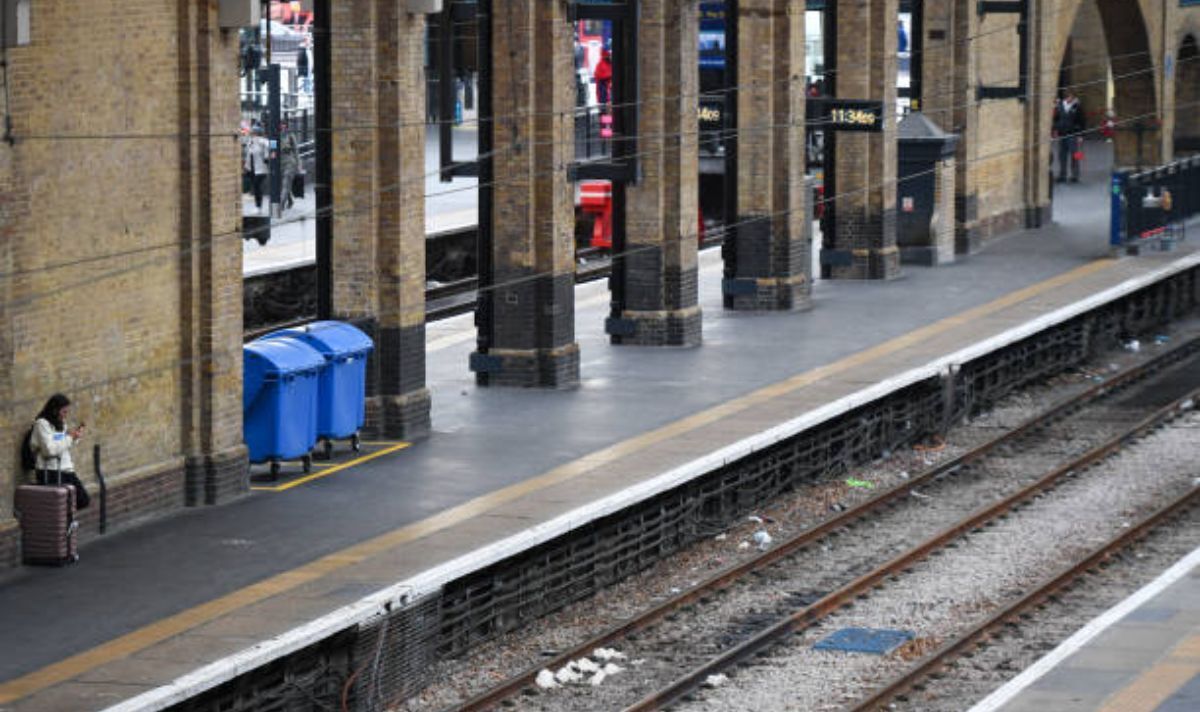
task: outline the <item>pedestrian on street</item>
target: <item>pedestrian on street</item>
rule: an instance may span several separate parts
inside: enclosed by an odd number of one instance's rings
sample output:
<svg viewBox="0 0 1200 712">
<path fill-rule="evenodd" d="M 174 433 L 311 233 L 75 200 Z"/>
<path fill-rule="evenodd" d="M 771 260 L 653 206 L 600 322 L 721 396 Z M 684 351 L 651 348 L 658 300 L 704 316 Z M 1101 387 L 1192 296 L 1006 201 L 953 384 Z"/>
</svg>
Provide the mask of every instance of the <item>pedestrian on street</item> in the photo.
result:
<svg viewBox="0 0 1200 712">
<path fill-rule="evenodd" d="M 281 125 L 280 133 L 281 137 L 280 141 L 281 149 L 280 157 L 282 177 L 282 189 L 284 193 L 282 201 L 284 209 L 291 208 L 294 202 L 293 183 L 301 171 L 298 145 L 294 133 L 290 132 L 286 123 Z"/>
<path fill-rule="evenodd" d="M 82 423 L 68 430 L 66 422 L 69 414 L 70 400 L 61 393 L 52 395 L 37 416 L 30 437 L 30 446 L 35 454 L 35 474 L 38 485 L 57 485 L 61 472 L 61 484 L 74 486 L 76 506 L 80 510 L 90 506 L 90 497 L 76 473 L 70 449 L 81 440 L 86 427 Z"/>
<path fill-rule="evenodd" d="M 1068 165 L 1070 169 L 1070 181 L 1079 182 L 1080 160 L 1085 124 L 1083 110 L 1078 99 L 1069 89 L 1057 103 L 1054 112 L 1053 129 L 1058 145 L 1059 163 L 1058 182 L 1065 182 L 1068 178 Z"/>
<path fill-rule="evenodd" d="M 270 169 L 270 145 L 268 139 L 264 136 L 262 126 L 257 124 L 253 127 L 251 137 L 248 144 L 244 169 L 251 174 L 252 186 L 256 208 L 262 213 L 263 207 L 263 192 Z"/>
<path fill-rule="evenodd" d="M 595 67 L 593 75 L 597 90 L 597 95 L 598 103 L 605 106 L 611 102 L 611 93 L 613 73 L 610 51 L 606 49 L 602 51 L 601 56 Z"/>
</svg>

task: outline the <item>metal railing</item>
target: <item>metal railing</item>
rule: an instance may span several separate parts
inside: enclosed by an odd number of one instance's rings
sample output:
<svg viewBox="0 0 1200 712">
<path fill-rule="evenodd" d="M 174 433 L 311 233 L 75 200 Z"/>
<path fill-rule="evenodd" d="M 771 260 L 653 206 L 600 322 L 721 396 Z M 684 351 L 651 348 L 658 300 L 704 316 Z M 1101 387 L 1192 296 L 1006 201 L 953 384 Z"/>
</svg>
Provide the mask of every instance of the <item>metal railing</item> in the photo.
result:
<svg viewBox="0 0 1200 712">
<path fill-rule="evenodd" d="M 1200 212 L 1200 156 L 1183 159 L 1145 171 L 1114 171 L 1112 181 L 1110 244 L 1115 251 L 1123 249 L 1130 254 L 1136 254 L 1144 246 L 1153 246 L 1165 250 L 1171 249 L 1177 241 L 1186 237 L 1186 223 Z"/>
</svg>

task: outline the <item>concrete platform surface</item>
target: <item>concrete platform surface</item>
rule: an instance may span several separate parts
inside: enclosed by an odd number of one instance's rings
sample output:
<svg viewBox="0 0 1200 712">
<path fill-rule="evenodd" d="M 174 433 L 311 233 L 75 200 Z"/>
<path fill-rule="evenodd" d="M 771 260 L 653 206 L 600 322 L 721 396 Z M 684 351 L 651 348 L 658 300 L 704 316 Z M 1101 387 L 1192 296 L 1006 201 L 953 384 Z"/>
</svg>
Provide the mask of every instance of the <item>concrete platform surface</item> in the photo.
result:
<svg viewBox="0 0 1200 712">
<path fill-rule="evenodd" d="M 715 249 L 702 255 L 703 347 L 683 350 L 612 347 L 602 331 L 608 298 L 603 283 L 584 284 L 577 292 L 577 337 L 581 347 L 583 383 L 571 392 L 478 389 L 465 365 L 475 337 L 470 315 L 429 325 L 426 375 L 433 395 L 434 436 L 411 446 L 374 442 L 372 454 L 348 466 L 325 469 L 223 507 L 197 510 L 106 537 L 85 548 L 80 564 L 64 569 L 24 569 L 0 585 L 0 710 L 84 710 L 125 702 L 119 709 L 154 709 L 191 695 L 399 601 L 580 525 L 957 363 L 1024 337 L 1200 261 L 1199 243 L 1134 259 L 1107 260 L 1103 181 L 1065 188 L 1057 198 L 1070 222 L 1012 236 L 957 264 L 935 268 L 906 268 L 903 278 L 885 283 L 821 282 L 811 313 L 726 313 L 720 306 L 721 259 Z"/>
<path fill-rule="evenodd" d="M 1197 549 L 1123 602 L 1106 611 L 1013 680 L 971 708 L 971 712 L 1193 712 L 1200 709 L 1200 549 Z"/>
</svg>

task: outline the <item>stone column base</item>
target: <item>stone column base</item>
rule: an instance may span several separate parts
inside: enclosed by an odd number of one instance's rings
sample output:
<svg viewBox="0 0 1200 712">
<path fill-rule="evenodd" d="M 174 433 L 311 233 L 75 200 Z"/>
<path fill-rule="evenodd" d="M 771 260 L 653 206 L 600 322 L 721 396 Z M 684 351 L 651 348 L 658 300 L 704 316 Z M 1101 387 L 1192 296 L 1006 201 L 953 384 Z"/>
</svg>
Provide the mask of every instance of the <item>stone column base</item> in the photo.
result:
<svg viewBox="0 0 1200 712">
<path fill-rule="evenodd" d="M 896 246 L 874 249 L 822 250 L 822 263 L 829 266 L 829 279 L 889 280 L 900 277 L 900 253 Z"/>
<path fill-rule="evenodd" d="M 1039 220 L 1042 224 L 1049 223 L 1050 205 L 1030 210 L 1020 208 L 993 215 L 971 222 L 961 223 L 956 226 L 955 243 L 956 254 L 974 254 L 993 238 L 1031 227 L 1040 227 Z"/>
<path fill-rule="evenodd" d="M 426 387 L 400 395 L 379 395 L 369 397 L 366 402 L 366 430 L 373 436 L 389 439 L 416 440 L 427 437 L 431 430 L 431 394 Z"/>
<path fill-rule="evenodd" d="M 952 263 L 954 259 L 954 250 L 944 251 L 935 246 L 905 246 L 900 248 L 901 264 L 910 264 L 929 267 Z"/>
<path fill-rule="evenodd" d="M 487 354 L 476 352 L 470 355 L 470 369 L 476 373 L 477 383 L 482 386 L 501 386 L 564 389 L 573 388 L 579 385 L 579 347 L 576 341 L 563 346 L 551 349 L 493 349 Z"/>
<path fill-rule="evenodd" d="M 724 298 L 724 304 L 727 309 L 750 311 L 797 311 L 811 309 L 811 283 L 806 275 L 795 275 L 790 277 L 750 278 L 724 279 L 722 283 Z"/>
<path fill-rule="evenodd" d="M 615 345 L 693 347 L 702 344 L 702 314 L 698 305 L 684 309 L 665 311 L 645 311 L 625 310 L 619 319 L 608 318 L 605 328 Z"/>
<path fill-rule="evenodd" d="M 1052 220 L 1052 206 L 1047 204 L 1036 206 L 1026 208 L 1025 229 L 1034 229 L 1043 227 L 1049 224 Z"/>
<path fill-rule="evenodd" d="M 185 497 L 185 506 L 213 505 L 222 504 L 249 493 L 249 473 L 248 452 L 244 445 L 237 446 L 220 452 L 186 457 L 184 465 Z"/>
</svg>

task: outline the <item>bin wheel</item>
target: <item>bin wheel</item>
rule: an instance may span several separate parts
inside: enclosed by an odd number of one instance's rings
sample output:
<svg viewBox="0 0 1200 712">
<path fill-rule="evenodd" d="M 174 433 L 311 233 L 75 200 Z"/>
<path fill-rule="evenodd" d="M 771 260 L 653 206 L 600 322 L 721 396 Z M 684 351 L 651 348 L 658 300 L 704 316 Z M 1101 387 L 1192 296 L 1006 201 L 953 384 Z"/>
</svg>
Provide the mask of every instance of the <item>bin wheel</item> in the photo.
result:
<svg viewBox="0 0 1200 712">
<path fill-rule="evenodd" d="M 280 463 L 273 459 L 270 463 L 270 474 L 272 481 L 278 478 L 280 471 Z"/>
<path fill-rule="evenodd" d="M 304 455 L 302 459 L 303 472 L 306 474 L 310 473 L 312 469 L 312 455 Z"/>
<path fill-rule="evenodd" d="M 359 434 L 356 431 L 351 437 L 351 446 L 352 450 L 356 453 L 361 452 L 361 442 Z"/>
<path fill-rule="evenodd" d="M 331 460 L 333 456 L 333 452 L 334 448 L 332 440 L 328 439 L 324 439 L 322 445 L 322 452 L 324 459 Z"/>
</svg>

